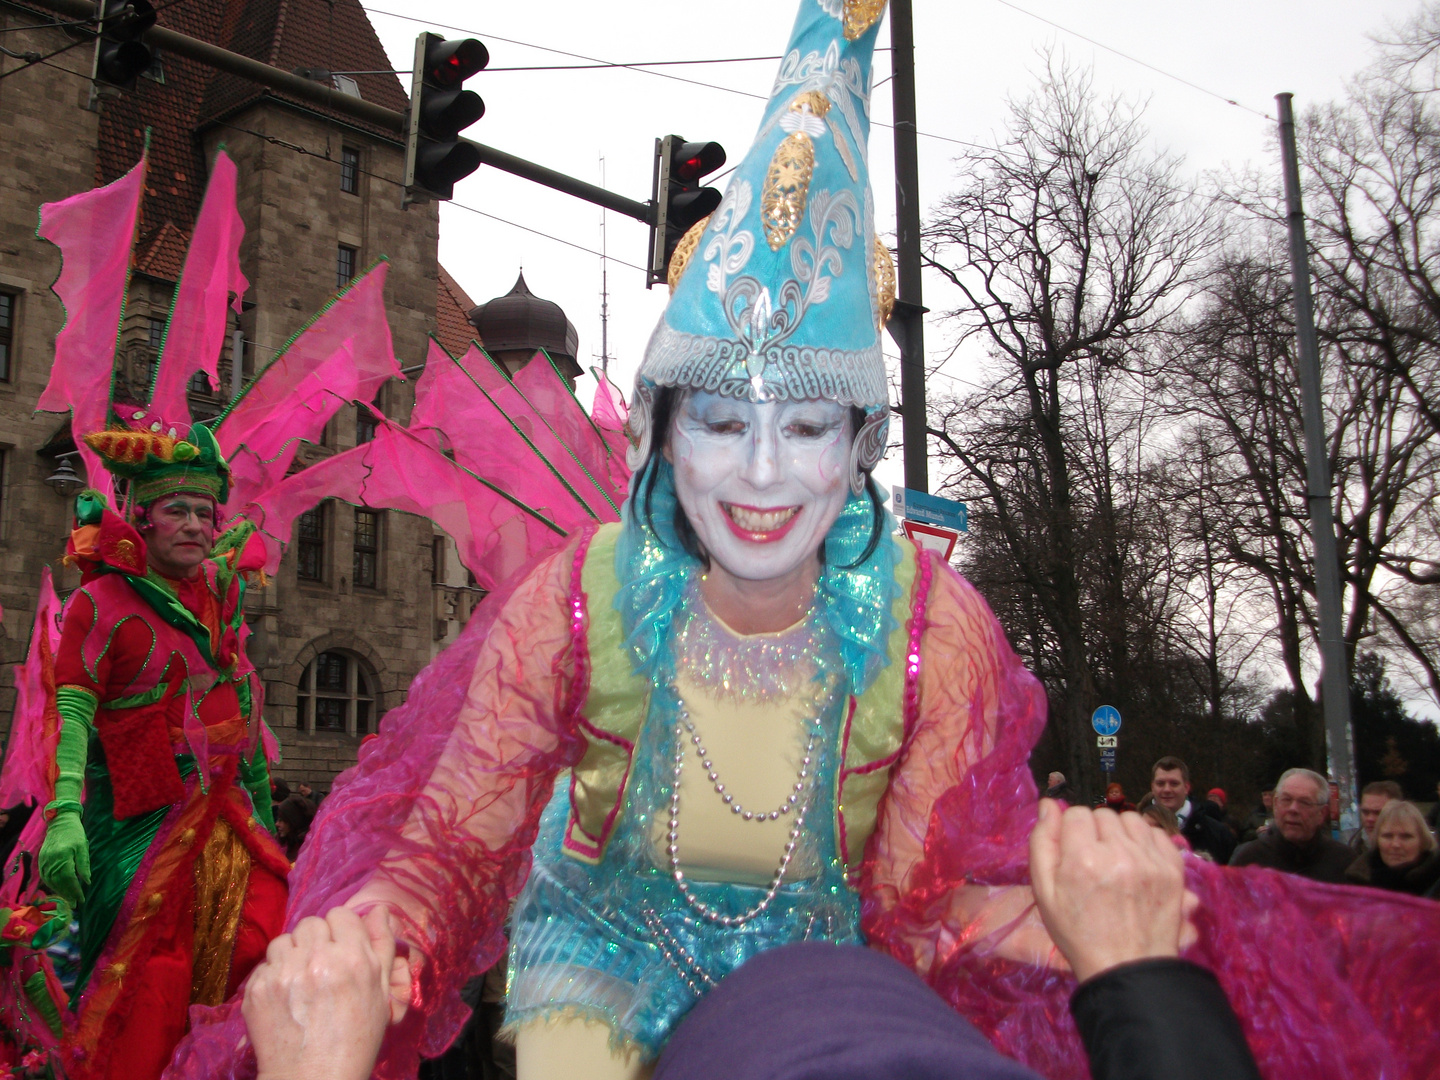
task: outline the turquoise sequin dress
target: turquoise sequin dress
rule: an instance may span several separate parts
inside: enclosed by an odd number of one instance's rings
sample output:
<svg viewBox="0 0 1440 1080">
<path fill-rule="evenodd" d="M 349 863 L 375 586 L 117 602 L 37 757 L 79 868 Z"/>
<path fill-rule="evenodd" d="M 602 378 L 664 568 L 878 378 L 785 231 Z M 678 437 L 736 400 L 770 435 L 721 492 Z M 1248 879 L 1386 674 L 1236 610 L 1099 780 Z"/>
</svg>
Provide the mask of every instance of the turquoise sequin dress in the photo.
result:
<svg viewBox="0 0 1440 1080">
<path fill-rule="evenodd" d="M 622 646 L 655 687 L 638 741 L 621 815 L 598 866 L 569 857 L 561 849 L 570 811 L 568 784 L 559 784 L 542 818 L 530 877 L 516 904 L 512 922 L 507 1027 L 554 1015 L 584 1016 L 608 1023 L 616 1043 L 629 1039 L 648 1057 L 656 1056 L 676 1023 L 710 987 L 758 952 L 805 939 L 860 944 L 858 893 L 848 886 L 837 848 L 835 794 L 842 725 L 850 693 L 858 693 L 884 662 L 883 643 L 890 628 L 896 549 L 887 531 L 868 561 L 848 570 L 843 563 L 864 551 L 873 521 L 869 498 L 852 499 L 826 541 L 831 562 L 822 575 L 816 603 L 806 623 L 755 651 L 709 616 L 695 585 L 700 566 L 681 549 L 667 525 L 674 517 L 669 468 L 661 462 L 650 515 L 654 528 L 628 517 L 616 557 L 621 587 L 616 600 L 628 638 L 624 643 L 591 642 L 591 649 Z M 704 918 L 687 900 L 674 879 L 662 839 L 669 820 L 680 701 L 672 683 L 677 667 L 710 684 L 735 687 L 742 694 L 776 692 L 788 673 L 799 672 L 812 683 L 819 730 L 805 820 L 791 866 L 769 906 L 742 925 L 727 927 Z M 698 881 L 687 871 L 686 882 L 694 897 L 721 915 L 742 915 L 766 896 L 766 886 Z M 699 768 L 691 753 L 685 767 Z"/>
</svg>

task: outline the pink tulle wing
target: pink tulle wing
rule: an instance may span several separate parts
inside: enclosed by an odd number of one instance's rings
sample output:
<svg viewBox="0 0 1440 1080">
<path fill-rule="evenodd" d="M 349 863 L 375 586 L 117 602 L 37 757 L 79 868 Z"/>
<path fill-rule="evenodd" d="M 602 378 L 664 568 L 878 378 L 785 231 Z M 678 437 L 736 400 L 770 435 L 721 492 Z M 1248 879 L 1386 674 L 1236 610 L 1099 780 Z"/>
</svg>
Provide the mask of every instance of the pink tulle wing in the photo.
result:
<svg viewBox="0 0 1440 1080">
<path fill-rule="evenodd" d="M 557 434 L 552 420 L 533 406 L 515 384 L 502 377 L 496 384 L 486 383 L 487 392 L 496 407 L 524 436 L 543 460 L 560 476 L 579 499 L 589 508 L 594 520 L 605 521 L 619 520 L 618 506 L 608 493 L 601 481 L 590 474 L 582 464 L 578 456 Z M 457 362 L 475 377 L 480 380 L 485 367 L 495 367 L 489 357 L 472 345 L 471 349 Z"/>
<path fill-rule="evenodd" d="M 237 168 L 229 156 L 222 150 L 217 156 L 187 252 L 161 352 L 150 408 L 169 425 L 178 425 L 183 432 L 190 425 L 186 386 L 197 369 L 206 373 L 210 387 L 217 387 L 217 363 L 224 342 L 228 307 L 233 294 L 236 313 L 248 283 L 240 269 L 239 250 L 245 229 L 236 207 Z"/>
<path fill-rule="evenodd" d="M 617 453 L 605 439 L 598 422 L 587 414 L 548 356 L 540 351 L 514 375 L 514 386 L 534 412 L 546 418 L 555 437 L 569 452 L 573 459 L 618 507 L 625 499 L 629 473 L 624 466 L 624 452 Z M 619 520 L 617 514 L 604 520 Z"/>
<path fill-rule="evenodd" d="M 42 569 L 33 630 L 25 662 L 15 666 L 16 699 L 3 769 L 0 773 L 0 807 L 8 807 L 30 801 L 42 806 L 53 798 L 53 779 L 50 775 L 58 738 L 58 723 L 53 713 L 53 675 L 46 670 L 58 644 L 61 605 L 54 591 L 50 568 Z M 40 821 L 44 815 L 37 813 L 33 818 Z"/>
<path fill-rule="evenodd" d="M 72 429 L 79 435 L 106 428 L 114 358 L 146 168 L 144 156 L 136 166 L 113 183 L 42 206 L 37 234 L 55 244 L 61 250 L 62 268 L 53 288 L 66 310 L 66 323 L 56 338 L 50 377 L 36 408 L 55 412 L 72 411 Z M 85 464 L 89 483 L 98 489 L 109 491 L 109 476 L 94 453 L 77 436 L 76 445 Z"/>
<path fill-rule="evenodd" d="M 453 453 L 461 465 L 502 488 L 568 531 L 596 520 L 560 473 L 520 434 L 515 423 L 496 404 L 491 395 L 506 385 L 506 379 L 475 350 L 466 356 L 467 365 L 455 360 L 432 340 L 425 370 L 416 386 L 416 402 L 408 430 Z"/>
<path fill-rule="evenodd" d="M 318 442 L 329 419 L 351 397 L 368 402 L 388 378 L 401 376 L 395 360 L 383 295 L 388 263 L 381 262 L 339 295 L 271 361 L 216 426 L 216 436 L 236 476 L 230 505 L 243 507 L 285 476 L 299 441 Z"/>
<path fill-rule="evenodd" d="M 327 497 L 363 506 L 404 511 L 432 519 L 456 541 L 461 559 L 482 587 L 492 590 L 537 556 L 563 543 L 564 535 L 457 465 L 424 440 L 390 422 L 380 420 L 374 440 L 324 460 L 285 479 L 241 511 L 271 539 L 271 574 L 278 565 L 280 548 L 288 541 L 295 518 Z"/>
<path fill-rule="evenodd" d="M 415 1076 L 418 1055 L 435 1056 L 448 1045 L 469 1013 L 458 993 L 465 980 L 489 967 L 501 955 L 507 907 L 527 876 L 538 819 L 558 770 L 573 763 L 579 752 L 574 720 L 588 686 L 574 647 L 577 634 L 570 603 L 577 542 L 550 556 L 509 591 L 493 593 L 478 609 L 458 639 L 415 679 L 405 704 L 385 714 L 379 738 L 361 747 L 359 764 L 341 776 L 323 803 L 291 877 L 286 927 L 342 903 L 387 903 L 422 963 L 408 1015 L 388 1036 L 374 1076 L 389 1080 Z M 254 1066 L 237 1000 L 216 1009 L 191 1008 L 191 1029 L 165 1074 L 166 1080 L 253 1077 Z"/>
<path fill-rule="evenodd" d="M 862 876 L 864 930 L 870 942 L 910 964 L 1003 1050 L 1054 1080 L 1084 1080 L 1089 1070 L 1067 1006 L 1075 985 L 1040 924 L 1028 888 L 1028 836 L 1035 822 L 1036 791 L 1027 760 L 1045 720 L 1044 694 L 1019 662 L 981 598 L 933 557 L 934 581 L 924 618 L 918 690 L 906 749 L 890 785 Z M 1267 870 L 1222 868 L 1188 856 L 1188 883 L 1200 898 L 1199 943 L 1186 955 L 1218 974 L 1266 1077 L 1290 1076 L 1297 1065 L 1319 1080 L 1371 1077 L 1418 1080 L 1440 1074 L 1440 904 L 1355 887 L 1327 886 Z"/>
</svg>

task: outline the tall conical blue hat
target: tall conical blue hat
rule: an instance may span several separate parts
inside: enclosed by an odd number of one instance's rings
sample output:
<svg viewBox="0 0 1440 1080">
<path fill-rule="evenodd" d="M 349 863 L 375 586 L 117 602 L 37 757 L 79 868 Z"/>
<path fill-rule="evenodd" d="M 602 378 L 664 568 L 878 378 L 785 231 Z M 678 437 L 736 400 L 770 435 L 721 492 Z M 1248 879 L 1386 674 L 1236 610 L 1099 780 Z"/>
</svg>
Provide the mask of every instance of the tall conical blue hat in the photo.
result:
<svg viewBox="0 0 1440 1080">
<path fill-rule="evenodd" d="M 876 241 L 868 162 L 872 57 L 885 0 L 803 0 L 755 140 L 734 173 L 716 212 L 690 230 L 678 246 L 670 266 L 671 299 L 648 344 L 636 381 L 636 465 L 648 455 L 650 402 L 657 386 L 696 390 L 754 401 L 828 400 L 865 410 L 868 420 L 857 438 L 857 466 L 868 471 L 884 452 L 888 397 L 880 334 L 894 302 L 894 272 L 888 249 Z"/>
</svg>

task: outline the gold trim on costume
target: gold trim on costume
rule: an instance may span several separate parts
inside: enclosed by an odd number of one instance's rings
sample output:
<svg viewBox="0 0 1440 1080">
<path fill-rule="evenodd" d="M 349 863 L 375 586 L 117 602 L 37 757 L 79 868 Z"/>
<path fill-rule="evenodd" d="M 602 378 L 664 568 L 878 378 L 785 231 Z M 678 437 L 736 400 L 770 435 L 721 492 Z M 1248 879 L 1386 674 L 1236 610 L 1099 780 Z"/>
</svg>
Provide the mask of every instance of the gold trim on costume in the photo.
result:
<svg viewBox="0 0 1440 1080">
<path fill-rule="evenodd" d="M 691 227 L 680 240 L 673 252 L 667 269 L 667 282 L 672 295 L 685 268 L 699 246 L 701 238 L 710 220 L 711 216 L 707 215 Z"/>
<path fill-rule="evenodd" d="M 896 300 L 897 286 L 896 270 L 892 255 L 887 245 L 877 236 L 875 240 L 873 253 L 877 303 L 879 313 L 878 330 L 883 330 L 892 315 Z"/>
<path fill-rule="evenodd" d="M 887 0 L 845 0 L 843 17 L 844 35 L 846 39 L 852 41 L 858 38 L 870 28 L 883 14 Z"/>
<path fill-rule="evenodd" d="M 776 252 L 787 243 L 802 223 L 815 165 L 814 138 L 828 131 L 824 119 L 830 108 L 829 98 L 817 91 L 806 91 L 796 95 L 780 122 L 781 127 L 791 133 L 776 148 L 768 169 L 761 196 L 761 217 L 769 246 Z"/>
<path fill-rule="evenodd" d="M 217 817 L 209 837 L 195 865 L 195 927 L 191 1003 L 217 1007 L 225 998 L 233 948 L 248 885 L 251 857 L 241 838 L 223 818 Z"/>
</svg>

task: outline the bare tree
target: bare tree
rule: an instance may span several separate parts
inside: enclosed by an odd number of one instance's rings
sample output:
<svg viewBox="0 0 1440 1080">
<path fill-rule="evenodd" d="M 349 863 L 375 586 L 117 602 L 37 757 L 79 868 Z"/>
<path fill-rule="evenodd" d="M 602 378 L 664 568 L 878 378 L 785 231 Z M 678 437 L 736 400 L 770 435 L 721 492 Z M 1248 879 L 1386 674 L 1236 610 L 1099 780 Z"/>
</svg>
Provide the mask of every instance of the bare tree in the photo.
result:
<svg viewBox="0 0 1440 1080">
<path fill-rule="evenodd" d="M 1122 100 L 1099 101 L 1087 75 L 1050 61 L 1037 94 L 1012 104 L 1008 138 L 994 148 L 970 151 L 960 159 L 959 187 L 943 201 L 924 233 L 928 263 L 954 286 L 960 301 L 946 315 L 961 346 L 976 342 L 991 359 L 982 388 L 961 399 L 937 402 L 930 429 L 954 467 L 953 486 L 979 505 L 977 522 L 1000 538 L 1031 625 L 1010 628 L 1039 654 L 1031 658 L 1050 686 L 1057 748 L 1074 776 L 1093 789 L 1098 770 L 1087 718 L 1104 696 L 1116 704 L 1147 685 L 1125 676 L 1137 653 L 1133 633 L 1150 629 L 1165 603 L 1141 567 L 1139 518 L 1151 508 L 1138 489 L 1152 416 L 1142 378 L 1154 365 L 1217 235 L 1205 205 L 1181 186 L 1177 160 L 1148 151 L 1138 108 Z"/>
</svg>

